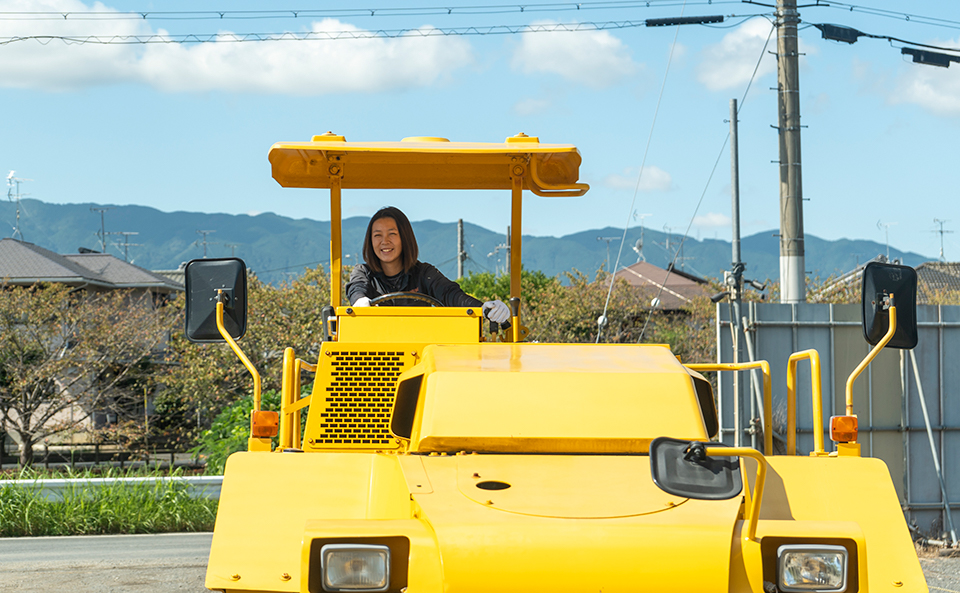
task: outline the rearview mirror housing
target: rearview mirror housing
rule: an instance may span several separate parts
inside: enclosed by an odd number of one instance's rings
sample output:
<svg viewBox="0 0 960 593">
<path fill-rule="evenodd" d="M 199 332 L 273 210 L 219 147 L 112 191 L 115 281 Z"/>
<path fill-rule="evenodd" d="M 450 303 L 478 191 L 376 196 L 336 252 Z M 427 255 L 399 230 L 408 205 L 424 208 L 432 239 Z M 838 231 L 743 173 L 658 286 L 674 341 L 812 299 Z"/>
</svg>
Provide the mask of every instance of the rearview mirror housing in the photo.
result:
<svg viewBox="0 0 960 593">
<path fill-rule="evenodd" d="M 202 343 L 221 342 L 225 341 L 218 330 L 216 320 L 216 308 L 218 291 L 222 291 L 224 300 L 224 326 L 229 335 L 236 340 L 241 339 L 246 329 L 247 298 L 246 291 L 246 268 L 244 262 L 237 258 L 190 260 L 185 269 L 186 312 L 185 333 L 189 341 Z"/>
<path fill-rule="evenodd" d="M 654 483 L 662 490 L 675 496 L 703 500 L 727 500 L 740 494 L 743 488 L 739 457 L 708 457 L 705 453 L 705 446 L 716 447 L 725 446 L 718 443 L 706 443 L 661 437 L 652 441 L 649 451 L 651 472 Z"/>
<path fill-rule="evenodd" d="M 862 294 L 862 309 L 863 331 L 866 341 L 873 346 L 879 343 L 889 328 L 889 309 L 884 306 L 884 300 L 887 295 L 893 295 L 893 303 L 897 310 L 896 330 L 887 347 L 906 349 L 913 349 L 918 342 L 916 301 L 917 287 L 917 273 L 912 267 L 870 261 L 863 270 Z"/>
</svg>

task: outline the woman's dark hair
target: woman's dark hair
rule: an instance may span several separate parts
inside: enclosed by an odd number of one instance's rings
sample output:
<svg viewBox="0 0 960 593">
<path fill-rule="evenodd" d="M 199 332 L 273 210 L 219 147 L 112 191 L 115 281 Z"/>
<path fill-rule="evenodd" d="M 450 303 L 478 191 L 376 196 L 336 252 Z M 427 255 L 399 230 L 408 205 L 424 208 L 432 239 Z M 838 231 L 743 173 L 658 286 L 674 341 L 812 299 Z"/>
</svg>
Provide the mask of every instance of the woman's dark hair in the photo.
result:
<svg viewBox="0 0 960 593">
<path fill-rule="evenodd" d="M 411 225 L 404 213 L 397 208 L 391 206 L 382 208 L 376 212 L 370 220 L 367 227 L 363 247 L 363 257 L 368 266 L 376 272 L 382 272 L 381 262 L 372 248 L 372 227 L 374 222 L 383 218 L 390 218 L 394 220 L 400 235 L 401 247 L 401 259 L 404 272 L 409 272 L 418 260 L 418 245 Z"/>
</svg>

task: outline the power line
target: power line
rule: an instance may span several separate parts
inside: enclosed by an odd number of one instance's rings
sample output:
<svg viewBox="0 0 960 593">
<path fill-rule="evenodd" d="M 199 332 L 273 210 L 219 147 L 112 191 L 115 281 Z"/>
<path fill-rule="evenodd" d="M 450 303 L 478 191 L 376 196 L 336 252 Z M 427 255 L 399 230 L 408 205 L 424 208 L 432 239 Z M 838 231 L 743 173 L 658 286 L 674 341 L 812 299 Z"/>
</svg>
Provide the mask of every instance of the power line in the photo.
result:
<svg viewBox="0 0 960 593">
<path fill-rule="evenodd" d="M 394 29 L 321 31 L 269 33 L 237 33 L 223 32 L 198 34 L 98 35 L 36 35 L 0 37 L 0 45 L 7 45 L 18 42 L 33 40 L 45 45 L 53 41 L 61 41 L 69 45 L 124 45 L 261 42 L 270 41 L 334 41 L 364 39 L 426 38 L 433 37 L 504 35 L 536 33 L 601 31 L 636 28 L 662 25 L 653 23 L 662 19 L 614 21 L 524 24 L 514 25 L 469 26 L 446 28 L 427 27 Z M 719 17 L 702 17 L 708 19 L 720 19 L 712 22 L 718 22 L 730 18 L 753 18 L 762 14 L 748 15 L 731 15 Z"/>
<path fill-rule="evenodd" d="M 929 25 L 955 29 L 960 28 L 960 21 L 889 10 L 875 8 L 833 1 L 821 3 L 821 0 L 817 0 L 816 4 L 807 5 L 805 8 L 831 8 L 843 10 L 846 12 L 859 13 L 899 20 L 912 23 Z M 751 2 L 744 0 L 744 3 L 761 4 L 757 2 Z"/>
<path fill-rule="evenodd" d="M 252 20 L 351 17 L 384 17 L 485 15 L 554 12 L 582 12 L 592 10 L 624 10 L 628 9 L 699 5 L 740 4 L 739 0 L 700 0 L 696 1 L 670 0 L 615 0 L 611 1 L 564 2 L 451 7 L 445 6 L 305 9 L 267 10 L 146 11 L 109 11 L 105 10 L 79 11 L 0 11 L 0 21 L 36 21 L 40 20 L 63 21 L 164 20 Z"/>
</svg>

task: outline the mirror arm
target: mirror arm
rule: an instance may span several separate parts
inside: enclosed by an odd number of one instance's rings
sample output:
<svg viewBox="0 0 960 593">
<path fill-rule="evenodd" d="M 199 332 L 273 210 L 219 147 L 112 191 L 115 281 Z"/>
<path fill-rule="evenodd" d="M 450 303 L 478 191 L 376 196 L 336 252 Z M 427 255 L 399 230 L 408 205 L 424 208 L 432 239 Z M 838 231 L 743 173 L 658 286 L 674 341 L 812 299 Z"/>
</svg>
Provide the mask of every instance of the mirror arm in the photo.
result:
<svg viewBox="0 0 960 593">
<path fill-rule="evenodd" d="M 889 308 L 889 326 L 887 332 L 855 369 L 848 378 L 846 384 L 845 393 L 846 415 L 853 416 L 853 385 L 855 380 L 860 375 L 879 353 L 893 338 L 897 328 L 897 323 L 896 306 L 891 304 Z M 890 295 L 891 301 L 892 304 L 892 295 Z"/>
<path fill-rule="evenodd" d="M 767 468 L 767 462 L 764 456 L 757 450 L 747 447 L 706 447 L 706 455 L 710 457 L 728 457 L 733 456 L 754 458 L 759 463 L 754 491 L 751 495 L 750 515 L 745 540 L 756 541 L 756 533 L 763 493 Z"/>
<path fill-rule="evenodd" d="M 222 290 L 218 290 L 218 296 L 216 306 L 216 319 L 218 331 L 236 355 L 241 361 L 253 377 L 254 381 L 254 412 L 260 411 L 261 397 L 261 377 L 256 369 L 226 329 L 224 325 L 224 305 L 222 299 Z"/>
</svg>

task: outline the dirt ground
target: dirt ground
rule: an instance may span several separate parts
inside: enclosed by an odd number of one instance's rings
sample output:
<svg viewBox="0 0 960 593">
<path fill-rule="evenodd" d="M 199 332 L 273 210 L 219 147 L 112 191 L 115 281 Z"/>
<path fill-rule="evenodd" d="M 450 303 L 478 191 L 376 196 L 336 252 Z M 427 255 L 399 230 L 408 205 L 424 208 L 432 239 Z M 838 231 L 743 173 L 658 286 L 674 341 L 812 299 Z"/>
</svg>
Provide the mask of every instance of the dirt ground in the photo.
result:
<svg viewBox="0 0 960 593">
<path fill-rule="evenodd" d="M 960 593 L 960 550 L 952 550 L 950 555 L 944 555 L 938 548 L 918 548 L 918 555 L 929 588 L 932 593 Z"/>
</svg>

